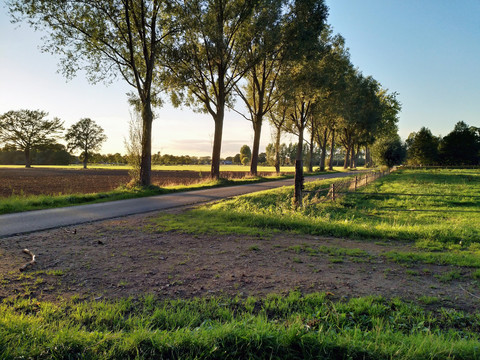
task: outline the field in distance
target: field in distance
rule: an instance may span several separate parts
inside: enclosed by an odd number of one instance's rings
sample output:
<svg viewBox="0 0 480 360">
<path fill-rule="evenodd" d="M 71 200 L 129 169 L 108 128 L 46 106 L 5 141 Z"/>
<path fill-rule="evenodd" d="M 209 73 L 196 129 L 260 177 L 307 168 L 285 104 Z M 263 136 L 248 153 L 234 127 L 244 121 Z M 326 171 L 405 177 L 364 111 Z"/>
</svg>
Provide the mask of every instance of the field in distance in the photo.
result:
<svg viewBox="0 0 480 360">
<path fill-rule="evenodd" d="M 152 165 L 152 170 L 173 171 L 192 171 L 209 173 L 211 169 L 211 165 Z M 98 164 L 92 164 L 87 166 L 90 169 L 99 169 L 122 170 L 128 170 L 132 168 L 128 165 L 120 165 Z M 221 172 L 241 172 L 246 173 L 250 171 L 250 167 L 241 165 L 221 165 L 220 168 Z M 77 170 L 83 168 L 83 164 L 76 164 L 74 165 L 33 165 L 33 168 L 69 169 Z M 258 172 L 267 172 L 274 173 L 276 169 L 272 166 L 258 166 Z M 293 173 L 295 170 L 294 166 L 281 166 L 281 173 Z M 9 168 L 24 168 L 24 165 L 0 165 L 0 169 Z"/>
<path fill-rule="evenodd" d="M 130 181 L 129 170 L 127 166 L 93 166 L 85 171 L 79 166 L 38 166 L 28 169 L 19 166 L 13 167 L 0 166 L 0 197 L 39 195 L 80 194 L 107 192 L 126 184 Z M 155 166 L 152 172 L 152 184 L 162 187 L 166 187 L 174 185 L 191 185 L 209 181 L 210 169 L 209 165 L 186 165 L 184 166 Z M 249 167 L 243 166 L 229 165 L 221 167 L 221 176 L 230 179 L 240 179 L 248 176 Z M 259 176 L 270 176 L 275 174 L 273 167 L 259 167 Z M 291 168 L 283 167 L 281 173 L 289 173 Z"/>
</svg>

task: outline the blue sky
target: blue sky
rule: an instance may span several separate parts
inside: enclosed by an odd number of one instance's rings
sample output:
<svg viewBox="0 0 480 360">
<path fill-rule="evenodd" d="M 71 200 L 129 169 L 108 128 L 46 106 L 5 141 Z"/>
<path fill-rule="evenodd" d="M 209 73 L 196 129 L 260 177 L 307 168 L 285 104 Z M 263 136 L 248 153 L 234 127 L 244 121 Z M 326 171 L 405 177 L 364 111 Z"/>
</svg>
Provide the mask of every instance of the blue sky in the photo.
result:
<svg viewBox="0 0 480 360">
<path fill-rule="evenodd" d="M 330 12 L 329 22 L 334 26 L 335 31 L 343 35 L 350 50 L 352 61 L 366 75 L 371 75 L 390 90 L 399 92 L 399 98 L 403 105 L 399 123 L 400 135 L 405 139 L 411 131 L 417 131 L 423 126 L 430 128 L 434 134 L 445 135 L 453 129 L 455 123 L 462 120 L 471 125 L 480 126 L 480 0 L 366 0 L 362 1 L 348 0 L 329 0 Z"/>
<path fill-rule="evenodd" d="M 371 75 L 389 90 L 398 92 L 403 107 L 399 123 L 400 136 L 404 137 L 426 125 L 435 135 L 446 135 L 460 119 L 471 125 L 480 126 L 480 0 L 326 0 L 330 10 L 329 22 L 337 32 L 343 35 L 350 50 L 352 61 L 365 75 Z M 127 135 L 130 113 L 126 95 L 131 89 L 120 80 L 108 86 L 88 84 L 82 74 L 68 83 L 57 71 L 58 57 L 40 52 L 41 36 L 27 26 L 10 24 L 5 8 L 0 8 L 0 113 L 24 108 L 44 110 L 64 120 L 67 127 L 84 117 L 90 117 L 105 129 L 108 139 L 102 149 L 104 153 L 124 152 L 123 139 Z M 153 126 L 153 151 L 173 154 L 210 155 L 213 136 L 213 121 L 209 116 L 194 113 L 188 109 L 174 109 L 168 104 L 157 111 L 158 117 Z M 226 114 L 222 156 L 234 155 L 243 144 L 252 144 L 253 134 L 250 123 L 230 111 Z M 272 139 L 266 125 L 262 137 L 263 148 Z"/>
</svg>

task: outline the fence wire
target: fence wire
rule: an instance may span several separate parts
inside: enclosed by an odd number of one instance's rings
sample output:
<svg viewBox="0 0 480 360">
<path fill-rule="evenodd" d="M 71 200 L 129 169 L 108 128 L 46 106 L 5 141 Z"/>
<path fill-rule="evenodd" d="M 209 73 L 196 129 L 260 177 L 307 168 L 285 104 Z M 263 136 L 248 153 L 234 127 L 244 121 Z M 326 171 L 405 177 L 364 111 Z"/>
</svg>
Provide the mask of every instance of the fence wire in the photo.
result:
<svg viewBox="0 0 480 360">
<path fill-rule="evenodd" d="M 380 178 L 385 176 L 398 169 L 405 169 L 405 167 L 395 167 L 386 171 L 373 171 L 355 176 L 354 178 L 343 179 L 336 181 L 328 186 L 325 186 L 312 191 L 304 191 L 311 194 L 309 201 L 311 204 L 337 200 L 347 194 L 363 196 L 367 196 L 371 198 L 398 197 L 422 197 L 441 198 L 456 197 L 460 196 L 463 198 L 471 199 L 475 202 L 480 199 L 479 195 L 456 194 L 440 193 L 436 194 L 422 193 L 385 193 L 358 191 L 357 190 L 367 185 Z M 390 211 L 401 211 L 424 212 L 455 212 L 476 213 L 480 212 L 480 210 L 435 209 L 409 209 L 382 207 L 377 210 Z"/>
<path fill-rule="evenodd" d="M 353 178 L 339 180 L 333 183 L 328 187 L 320 188 L 314 191 L 304 191 L 307 193 L 309 192 L 314 194 L 314 199 L 312 199 L 312 202 L 318 202 L 335 201 L 345 194 L 357 191 L 358 188 L 364 187 L 376 180 L 387 175 L 389 175 L 392 170 L 388 169 L 390 170 L 384 171 L 374 171 L 359 175 L 358 175 Z"/>
</svg>

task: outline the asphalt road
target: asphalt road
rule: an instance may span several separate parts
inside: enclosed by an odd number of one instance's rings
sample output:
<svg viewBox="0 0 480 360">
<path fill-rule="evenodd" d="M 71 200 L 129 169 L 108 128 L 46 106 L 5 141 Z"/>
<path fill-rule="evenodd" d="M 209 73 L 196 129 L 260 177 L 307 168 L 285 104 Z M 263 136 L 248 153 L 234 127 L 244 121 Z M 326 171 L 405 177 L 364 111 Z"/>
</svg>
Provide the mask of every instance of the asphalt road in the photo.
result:
<svg viewBox="0 0 480 360">
<path fill-rule="evenodd" d="M 205 203 L 248 193 L 256 192 L 280 187 L 293 185 L 293 179 L 276 181 L 200 190 L 141 198 L 67 207 L 0 215 L 0 238 L 67 226 L 137 214 L 168 209 L 183 206 Z M 348 176 L 353 173 L 347 172 L 305 177 L 305 182 L 316 180 Z"/>
</svg>

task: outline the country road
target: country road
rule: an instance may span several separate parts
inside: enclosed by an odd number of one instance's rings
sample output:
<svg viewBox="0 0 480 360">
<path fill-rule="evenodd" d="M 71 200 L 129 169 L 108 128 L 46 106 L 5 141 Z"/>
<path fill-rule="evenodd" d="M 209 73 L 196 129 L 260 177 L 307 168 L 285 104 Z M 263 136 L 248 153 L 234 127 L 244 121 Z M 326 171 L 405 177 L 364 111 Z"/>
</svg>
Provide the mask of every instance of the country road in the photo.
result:
<svg viewBox="0 0 480 360">
<path fill-rule="evenodd" d="M 275 181 L 209 189 L 191 191 L 148 197 L 92 204 L 8 214 L 0 216 L 0 238 L 67 226 L 137 214 L 144 213 L 209 202 L 244 194 L 293 185 L 293 179 Z M 359 172 L 346 172 L 304 177 L 306 182 L 322 179 L 344 177 Z"/>
</svg>

